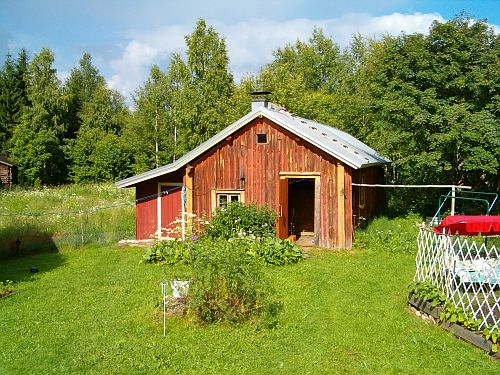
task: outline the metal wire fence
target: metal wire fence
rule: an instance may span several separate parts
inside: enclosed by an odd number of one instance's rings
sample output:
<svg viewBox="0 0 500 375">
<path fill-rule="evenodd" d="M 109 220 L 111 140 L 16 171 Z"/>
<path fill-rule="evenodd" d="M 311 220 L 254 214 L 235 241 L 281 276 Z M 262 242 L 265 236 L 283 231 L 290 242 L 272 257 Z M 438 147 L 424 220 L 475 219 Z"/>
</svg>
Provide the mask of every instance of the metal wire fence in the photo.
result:
<svg viewBox="0 0 500 375">
<path fill-rule="evenodd" d="M 440 289 L 455 306 L 463 308 L 465 312 L 472 313 L 473 317 L 482 321 L 478 329 L 489 327 L 498 329 L 500 325 L 500 254 L 499 249 L 500 237 L 477 237 L 455 236 L 447 234 L 438 234 L 428 227 L 421 227 L 418 236 L 418 251 L 416 259 L 416 270 L 414 282 L 428 282 Z"/>
</svg>

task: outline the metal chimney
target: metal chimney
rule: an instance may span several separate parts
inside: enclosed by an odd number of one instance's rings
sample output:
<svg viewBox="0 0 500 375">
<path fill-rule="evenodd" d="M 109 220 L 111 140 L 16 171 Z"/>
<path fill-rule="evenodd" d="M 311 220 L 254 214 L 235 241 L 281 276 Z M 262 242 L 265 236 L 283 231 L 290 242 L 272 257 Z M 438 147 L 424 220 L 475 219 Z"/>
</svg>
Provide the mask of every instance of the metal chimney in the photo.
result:
<svg viewBox="0 0 500 375">
<path fill-rule="evenodd" d="M 252 96 L 251 110 L 253 111 L 258 109 L 261 108 L 267 108 L 269 104 L 269 99 L 266 97 L 272 93 L 269 91 L 256 91 L 250 93 Z"/>
</svg>

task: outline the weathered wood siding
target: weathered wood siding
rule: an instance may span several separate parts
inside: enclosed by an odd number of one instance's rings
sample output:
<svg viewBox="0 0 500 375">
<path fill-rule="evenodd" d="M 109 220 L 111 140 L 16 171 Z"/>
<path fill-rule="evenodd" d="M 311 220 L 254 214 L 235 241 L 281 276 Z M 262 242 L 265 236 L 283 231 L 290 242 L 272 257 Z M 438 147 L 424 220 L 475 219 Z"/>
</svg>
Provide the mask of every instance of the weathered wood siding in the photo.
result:
<svg viewBox="0 0 500 375">
<path fill-rule="evenodd" d="M 229 137 L 221 144 L 205 153 L 202 157 L 193 162 L 193 209 L 196 214 L 210 217 L 212 212 L 212 190 L 237 190 L 242 188 L 244 182 L 245 202 L 250 203 L 265 204 L 274 209 L 277 205 L 276 188 L 280 172 L 297 173 L 318 173 L 320 177 L 320 228 L 315 230 L 319 233 L 319 245 L 326 247 L 337 247 L 339 235 L 337 228 L 337 198 L 340 193 L 336 178 L 337 160 L 265 118 L 254 120 L 238 132 Z M 345 182 L 348 188 L 344 190 L 345 208 L 345 230 L 346 246 L 350 247 L 352 230 L 352 193 L 350 187 L 352 168 L 345 166 Z M 267 134 L 268 144 L 257 144 L 257 134 Z"/>
<path fill-rule="evenodd" d="M 9 186 L 11 186 L 13 182 L 13 167 L 10 166 L 2 163 L 0 163 L 0 185 Z"/>
<path fill-rule="evenodd" d="M 353 186 L 353 191 L 352 195 L 353 199 L 353 221 L 355 226 L 360 225 L 362 221 L 373 217 L 377 215 L 383 207 L 383 202 L 385 202 L 384 188 L 366 187 L 361 187 Z M 375 166 L 353 171 L 353 183 L 376 184 L 384 184 L 384 171 L 382 166 Z"/>
</svg>

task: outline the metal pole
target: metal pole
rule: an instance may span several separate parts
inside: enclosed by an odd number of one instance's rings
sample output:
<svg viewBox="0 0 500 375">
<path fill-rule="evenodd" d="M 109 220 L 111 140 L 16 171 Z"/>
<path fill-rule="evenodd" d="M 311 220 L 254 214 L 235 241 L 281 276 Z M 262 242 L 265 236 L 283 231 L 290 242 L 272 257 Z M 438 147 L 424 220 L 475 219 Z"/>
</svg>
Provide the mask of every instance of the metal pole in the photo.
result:
<svg viewBox="0 0 500 375">
<path fill-rule="evenodd" d="M 163 303 L 163 336 L 166 336 L 166 302 L 167 288 L 167 280 L 166 282 L 165 280 L 161 282 L 162 289 Z"/>
<path fill-rule="evenodd" d="M 451 207 L 451 216 L 454 216 L 455 214 L 455 187 L 453 184 L 452 188 L 452 192 Z"/>
</svg>

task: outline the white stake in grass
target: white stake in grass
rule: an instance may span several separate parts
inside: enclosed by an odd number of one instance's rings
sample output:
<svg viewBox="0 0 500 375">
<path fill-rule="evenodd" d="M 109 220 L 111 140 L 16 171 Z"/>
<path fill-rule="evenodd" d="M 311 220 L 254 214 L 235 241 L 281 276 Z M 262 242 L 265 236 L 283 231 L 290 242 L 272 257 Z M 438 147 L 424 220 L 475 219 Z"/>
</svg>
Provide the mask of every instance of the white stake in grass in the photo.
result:
<svg viewBox="0 0 500 375">
<path fill-rule="evenodd" d="M 163 281 L 161 282 L 163 301 L 163 335 L 166 336 L 166 314 L 167 294 L 167 281 Z"/>
</svg>

